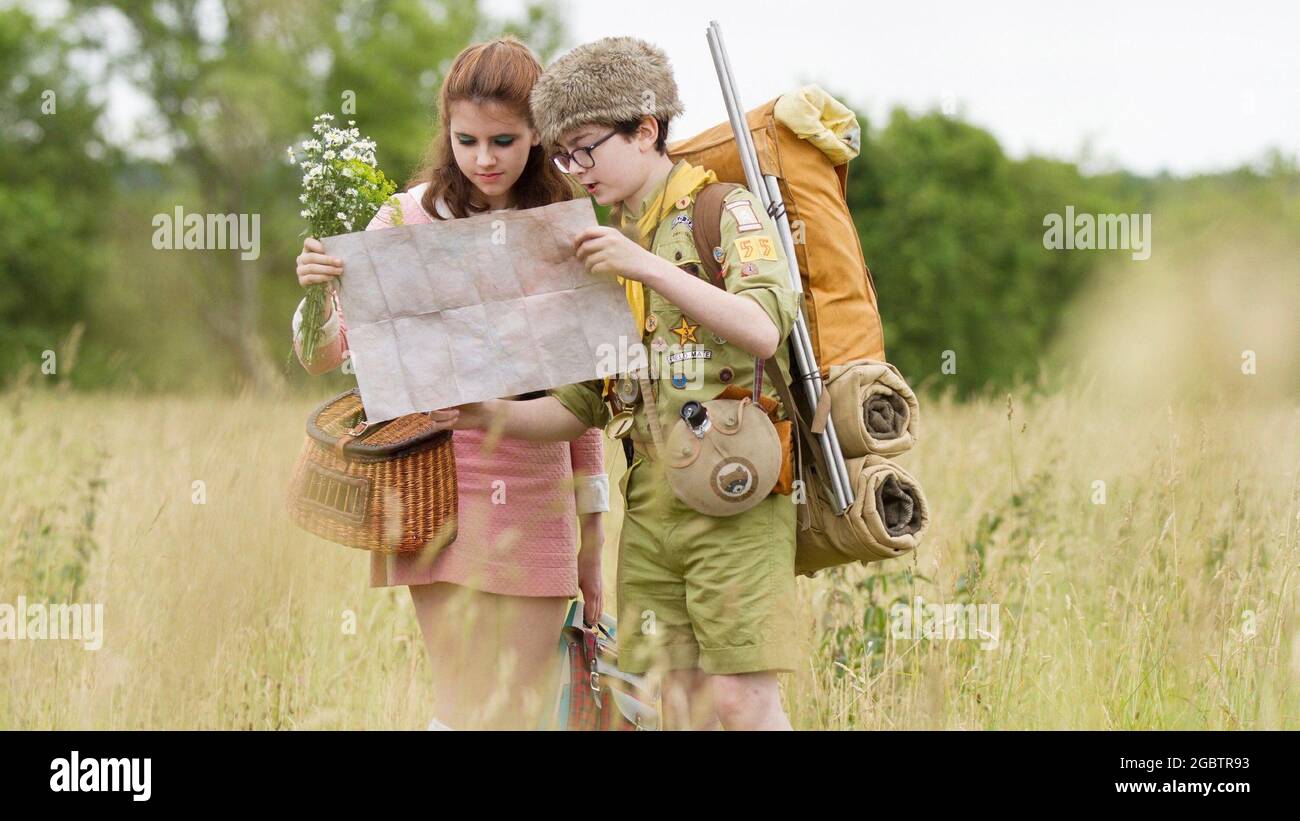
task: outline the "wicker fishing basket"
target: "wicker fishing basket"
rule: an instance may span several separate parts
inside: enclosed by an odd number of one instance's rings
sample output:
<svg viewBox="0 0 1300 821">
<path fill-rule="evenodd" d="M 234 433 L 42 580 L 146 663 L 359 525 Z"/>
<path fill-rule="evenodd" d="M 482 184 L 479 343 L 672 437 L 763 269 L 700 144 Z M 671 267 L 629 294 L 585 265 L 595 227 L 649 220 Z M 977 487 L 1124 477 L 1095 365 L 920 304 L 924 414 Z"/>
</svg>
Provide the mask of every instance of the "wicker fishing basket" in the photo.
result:
<svg viewBox="0 0 1300 821">
<path fill-rule="evenodd" d="M 457 486 L 451 431 L 437 431 L 427 413 L 410 414 L 374 424 L 367 423 L 359 392 L 354 388 L 321 404 L 307 417 L 307 438 L 295 466 L 288 497 L 292 520 L 303 529 L 340 544 L 387 554 L 442 549 L 457 537 Z"/>
</svg>

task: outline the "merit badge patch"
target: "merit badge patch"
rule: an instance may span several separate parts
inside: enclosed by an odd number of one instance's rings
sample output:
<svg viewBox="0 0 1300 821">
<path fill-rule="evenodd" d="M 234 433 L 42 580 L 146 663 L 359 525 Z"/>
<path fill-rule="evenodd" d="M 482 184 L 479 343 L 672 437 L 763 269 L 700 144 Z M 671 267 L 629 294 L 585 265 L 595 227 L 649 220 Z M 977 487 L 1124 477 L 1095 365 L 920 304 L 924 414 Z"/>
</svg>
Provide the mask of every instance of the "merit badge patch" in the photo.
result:
<svg viewBox="0 0 1300 821">
<path fill-rule="evenodd" d="M 764 235 L 752 237 L 737 237 L 734 246 L 741 262 L 748 262 L 759 259 L 775 261 L 779 258 L 776 255 L 774 242 L 770 237 Z"/>
<path fill-rule="evenodd" d="M 725 204 L 726 210 L 730 212 L 737 223 L 738 232 L 745 232 L 762 229 L 762 224 L 758 219 L 750 202 L 744 199 Z"/>
<path fill-rule="evenodd" d="M 683 315 L 678 326 L 670 330 L 679 336 L 680 344 L 684 345 L 688 343 L 698 343 L 696 336 L 696 331 L 700 328 L 698 324 L 689 324 L 687 320 Z"/>
<path fill-rule="evenodd" d="M 727 502 L 740 502 L 753 495 L 756 489 L 756 470 L 750 461 L 741 457 L 732 457 L 722 461 L 713 469 L 711 477 L 711 487 L 717 496 Z"/>
</svg>

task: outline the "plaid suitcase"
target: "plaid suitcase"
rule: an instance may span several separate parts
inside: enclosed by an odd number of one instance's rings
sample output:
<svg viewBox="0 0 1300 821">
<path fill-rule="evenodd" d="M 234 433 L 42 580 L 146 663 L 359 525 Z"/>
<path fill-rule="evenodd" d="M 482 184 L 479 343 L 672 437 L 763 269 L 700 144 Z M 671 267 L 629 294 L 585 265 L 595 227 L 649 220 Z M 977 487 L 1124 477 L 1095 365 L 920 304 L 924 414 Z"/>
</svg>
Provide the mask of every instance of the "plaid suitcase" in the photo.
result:
<svg viewBox="0 0 1300 821">
<path fill-rule="evenodd" d="M 582 603 L 576 600 L 571 606 L 561 633 L 560 650 L 562 658 L 561 682 L 554 717 L 554 728 L 570 730 L 652 730 L 659 729 L 658 694 L 645 677 L 618 670 L 615 640 L 616 623 L 612 617 L 605 615 L 593 630 L 582 623 Z"/>
</svg>

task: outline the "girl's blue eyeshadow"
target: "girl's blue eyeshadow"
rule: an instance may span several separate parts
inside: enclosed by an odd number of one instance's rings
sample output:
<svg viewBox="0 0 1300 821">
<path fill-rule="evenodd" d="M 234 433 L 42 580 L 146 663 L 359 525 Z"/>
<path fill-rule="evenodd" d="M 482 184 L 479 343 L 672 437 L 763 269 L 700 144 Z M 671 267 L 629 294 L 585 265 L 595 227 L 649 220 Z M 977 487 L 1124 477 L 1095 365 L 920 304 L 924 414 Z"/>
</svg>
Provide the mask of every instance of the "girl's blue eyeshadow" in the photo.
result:
<svg viewBox="0 0 1300 821">
<path fill-rule="evenodd" d="M 512 144 L 515 138 L 513 137 L 498 137 L 493 138 L 493 142 L 498 145 L 505 146 Z M 461 136 L 457 138 L 459 143 L 462 145 L 469 145 L 474 143 L 475 139 L 471 137 Z"/>
</svg>

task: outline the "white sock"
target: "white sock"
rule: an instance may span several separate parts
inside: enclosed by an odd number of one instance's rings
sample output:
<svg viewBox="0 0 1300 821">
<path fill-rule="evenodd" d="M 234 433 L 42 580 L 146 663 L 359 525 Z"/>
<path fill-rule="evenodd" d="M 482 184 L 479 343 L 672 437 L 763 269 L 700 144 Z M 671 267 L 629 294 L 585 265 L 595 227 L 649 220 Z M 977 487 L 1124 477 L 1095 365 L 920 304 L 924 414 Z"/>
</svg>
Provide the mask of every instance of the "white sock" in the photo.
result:
<svg viewBox="0 0 1300 821">
<path fill-rule="evenodd" d="M 451 731 L 454 729 L 440 722 L 436 717 L 432 718 L 427 728 L 427 731 Z"/>
</svg>

